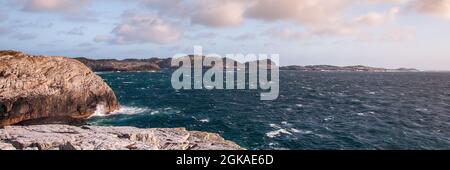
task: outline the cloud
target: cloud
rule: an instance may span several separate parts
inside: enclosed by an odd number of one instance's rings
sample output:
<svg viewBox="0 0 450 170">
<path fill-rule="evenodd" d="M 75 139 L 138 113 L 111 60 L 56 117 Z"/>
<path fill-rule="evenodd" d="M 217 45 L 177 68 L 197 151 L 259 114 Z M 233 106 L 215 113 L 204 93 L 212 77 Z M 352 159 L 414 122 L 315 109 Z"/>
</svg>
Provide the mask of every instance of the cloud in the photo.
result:
<svg viewBox="0 0 450 170">
<path fill-rule="evenodd" d="M 391 29 L 386 31 L 381 37 L 381 40 L 384 41 L 396 41 L 401 42 L 414 40 L 416 37 L 416 32 L 414 29 L 410 28 L 394 28 L 396 29 Z"/>
<path fill-rule="evenodd" d="M 16 33 L 9 38 L 11 38 L 19 40 L 29 40 L 36 39 L 37 37 L 37 35 L 28 33 Z"/>
<path fill-rule="evenodd" d="M 122 21 L 112 31 L 112 35 L 106 36 L 102 35 L 98 36 L 93 40 L 96 42 L 108 42 L 114 44 L 127 44 L 148 43 L 165 44 L 174 42 L 179 39 L 182 33 L 178 28 L 156 16 L 150 15 L 138 14 L 130 12 L 125 12 L 122 16 Z"/>
<path fill-rule="evenodd" d="M 248 9 L 246 12 L 246 16 L 250 18 L 258 19 L 268 21 L 293 21 L 305 25 L 320 25 L 337 21 L 341 16 L 343 11 L 349 7 L 355 1 L 349 0 L 260 0 L 254 2 Z"/>
<path fill-rule="evenodd" d="M 370 12 L 365 14 L 361 14 L 353 17 L 348 17 L 346 14 L 353 8 L 358 5 L 363 5 L 383 3 L 387 3 L 400 4 L 408 2 L 408 0 L 368 0 L 364 1 L 356 0 L 259 0 L 252 4 L 245 13 L 246 17 L 261 20 L 268 22 L 283 21 L 296 23 L 298 25 L 306 28 L 306 32 L 298 33 L 298 31 L 286 30 L 274 32 L 280 37 L 289 37 L 288 35 L 295 34 L 290 37 L 304 38 L 306 33 L 309 36 L 316 35 L 320 36 L 331 35 L 357 35 L 363 27 L 378 26 L 390 21 L 394 20 L 395 16 L 400 12 L 400 8 L 394 7 L 385 12 Z"/>
<path fill-rule="evenodd" d="M 434 16 L 441 17 L 448 19 L 450 19 L 450 0 L 414 0 L 410 5 L 410 7 L 420 13 Z"/>
<path fill-rule="evenodd" d="M 88 22 L 97 21 L 95 13 L 94 13 L 88 9 L 94 0 L 14 0 L 15 4 L 11 6 L 19 5 L 22 11 L 28 12 L 39 13 L 49 13 L 61 16 L 65 19 L 69 21 L 80 22 Z"/>
<path fill-rule="evenodd" d="M 91 0 L 17 0 L 19 3 L 23 5 L 23 9 L 24 11 L 35 12 L 58 12 L 65 13 L 79 13 L 86 7 L 91 4 Z"/>
<path fill-rule="evenodd" d="M 338 34 L 336 35 L 351 34 L 355 33 L 354 26 L 378 26 L 388 21 L 392 21 L 397 13 L 403 8 L 395 7 L 386 12 L 381 12 L 375 11 L 354 17 L 349 17 L 348 13 L 353 8 L 363 5 L 382 5 L 387 4 L 403 6 L 412 0 L 217 0 L 213 1 L 209 0 L 186 1 L 176 0 L 140 0 L 140 4 L 161 16 L 167 16 L 172 19 L 175 18 L 180 22 L 187 21 L 193 25 L 201 25 L 214 28 L 235 27 L 242 25 L 247 20 L 261 20 L 267 23 L 282 22 L 290 22 L 307 28 L 310 32 L 325 35 Z"/>
<path fill-rule="evenodd" d="M 272 37 L 277 38 L 284 40 L 301 40 L 310 39 L 314 37 L 346 36 L 351 37 L 358 39 L 364 39 L 365 34 L 364 29 L 368 27 L 380 26 L 395 19 L 400 10 L 399 8 L 395 7 L 383 12 L 369 12 L 360 16 L 356 16 L 351 19 L 347 20 L 339 19 L 328 21 L 322 21 L 327 24 L 319 24 L 315 23 L 311 24 L 300 24 L 305 25 L 302 30 L 300 25 L 282 28 L 273 28 L 265 31 L 263 34 L 268 35 Z"/>
<path fill-rule="evenodd" d="M 405 4 L 411 1 L 412 0 L 367 0 L 368 3 L 381 4 Z"/>
<path fill-rule="evenodd" d="M 247 1 L 239 0 L 213 0 L 215 1 L 207 0 L 186 1 L 176 0 L 139 0 L 141 6 L 156 12 L 158 15 L 163 16 L 177 17 L 181 20 L 186 20 L 190 23 L 194 25 L 200 25 L 219 28 L 220 27 L 230 27 L 239 26 L 242 22 L 244 18 L 243 14 L 245 10 L 245 6 L 252 0 Z"/>
<path fill-rule="evenodd" d="M 231 27 L 240 25 L 244 19 L 243 17 L 245 4 L 242 1 L 230 0 L 214 1 L 208 0 L 200 0 L 197 4 L 192 16 L 191 23 L 198 24 L 213 27 Z"/>
<path fill-rule="evenodd" d="M 394 7 L 383 13 L 377 12 L 369 12 L 368 14 L 357 17 L 354 20 L 355 23 L 359 25 L 368 26 L 376 26 L 381 25 L 389 21 L 392 21 L 400 11 L 400 9 L 396 7 Z"/>
</svg>

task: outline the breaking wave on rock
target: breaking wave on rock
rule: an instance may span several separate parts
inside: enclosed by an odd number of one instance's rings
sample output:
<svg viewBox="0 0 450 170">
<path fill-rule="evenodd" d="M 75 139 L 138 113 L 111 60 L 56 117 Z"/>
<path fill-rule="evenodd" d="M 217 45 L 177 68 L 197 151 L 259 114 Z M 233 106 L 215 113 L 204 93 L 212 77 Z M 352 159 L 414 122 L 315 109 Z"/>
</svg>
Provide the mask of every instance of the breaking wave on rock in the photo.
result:
<svg viewBox="0 0 450 170">
<path fill-rule="evenodd" d="M 110 113 L 106 113 L 105 108 L 103 105 L 98 105 L 95 112 L 94 113 L 91 117 L 102 117 L 114 115 L 132 115 L 144 113 L 149 112 L 151 112 L 151 109 L 144 107 L 143 108 L 139 107 L 125 106 L 121 106 L 120 109 Z"/>
</svg>

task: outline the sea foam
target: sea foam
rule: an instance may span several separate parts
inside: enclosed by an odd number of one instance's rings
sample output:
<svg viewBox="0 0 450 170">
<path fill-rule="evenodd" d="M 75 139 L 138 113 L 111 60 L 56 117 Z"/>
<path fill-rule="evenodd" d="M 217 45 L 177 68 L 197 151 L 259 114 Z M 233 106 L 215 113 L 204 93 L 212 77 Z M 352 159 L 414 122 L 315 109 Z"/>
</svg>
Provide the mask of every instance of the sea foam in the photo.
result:
<svg viewBox="0 0 450 170">
<path fill-rule="evenodd" d="M 96 110 L 92 116 L 90 117 L 102 117 L 114 115 L 130 115 L 139 114 L 152 111 L 148 108 L 144 108 L 128 106 L 121 106 L 120 109 L 115 111 L 108 114 L 106 112 L 105 106 L 103 105 L 97 105 Z"/>
</svg>

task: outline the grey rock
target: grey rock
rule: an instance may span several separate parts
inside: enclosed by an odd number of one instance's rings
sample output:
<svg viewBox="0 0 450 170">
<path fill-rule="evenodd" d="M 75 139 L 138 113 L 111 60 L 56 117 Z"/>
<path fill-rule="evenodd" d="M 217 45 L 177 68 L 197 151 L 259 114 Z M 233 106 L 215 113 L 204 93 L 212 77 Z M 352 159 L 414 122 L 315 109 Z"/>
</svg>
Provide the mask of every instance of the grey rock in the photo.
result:
<svg viewBox="0 0 450 170">
<path fill-rule="evenodd" d="M 183 128 L 160 128 L 142 129 L 131 127 L 114 127 L 92 126 L 49 125 L 34 125 L 32 126 L 8 126 L 0 130 L 0 149 L 35 150 L 241 150 L 242 148 L 233 142 L 225 140 L 217 134 L 213 133 L 200 132 L 196 131 L 188 131 Z"/>
<path fill-rule="evenodd" d="M 7 141 L 0 141 L 0 150 L 16 150 L 16 149 L 12 144 L 8 143 L 5 142 Z"/>
</svg>

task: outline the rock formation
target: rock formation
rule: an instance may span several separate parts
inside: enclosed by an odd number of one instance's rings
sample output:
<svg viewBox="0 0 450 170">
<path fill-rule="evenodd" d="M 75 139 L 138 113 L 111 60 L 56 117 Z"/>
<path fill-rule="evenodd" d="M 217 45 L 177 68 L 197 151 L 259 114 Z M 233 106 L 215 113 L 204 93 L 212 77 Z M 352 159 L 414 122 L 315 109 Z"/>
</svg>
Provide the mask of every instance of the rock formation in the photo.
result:
<svg viewBox="0 0 450 170">
<path fill-rule="evenodd" d="M 217 134 L 194 131 L 188 131 L 183 128 L 174 128 L 166 129 L 162 128 L 148 129 L 141 129 L 130 127 L 110 127 L 84 126 L 78 127 L 66 125 L 36 125 L 34 126 L 7 126 L 0 130 L 0 150 L 207 150 L 241 150 L 242 148 L 233 142 L 225 140 Z"/>
<path fill-rule="evenodd" d="M 87 118 L 93 114 L 98 106 L 102 105 L 107 113 L 116 110 L 119 106 L 115 94 L 107 84 L 87 67 L 77 60 L 61 57 L 30 56 L 20 52 L 12 51 L 0 51 L 0 127 L 20 123 L 35 123 L 54 122 L 73 123 L 73 121 L 80 120 Z"/>
</svg>

